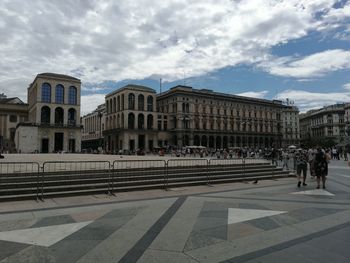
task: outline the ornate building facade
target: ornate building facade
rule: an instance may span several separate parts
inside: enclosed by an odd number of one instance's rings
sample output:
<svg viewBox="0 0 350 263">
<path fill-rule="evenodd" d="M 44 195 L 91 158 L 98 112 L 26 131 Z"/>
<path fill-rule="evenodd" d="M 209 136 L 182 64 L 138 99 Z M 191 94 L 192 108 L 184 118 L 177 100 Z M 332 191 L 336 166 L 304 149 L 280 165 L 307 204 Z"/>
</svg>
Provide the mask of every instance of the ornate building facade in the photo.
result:
<svg viewBox="0 0 350 263">
<path fill-rule="evenodd" d="M 128 85 L 106 95 L 105 105 L 106 109 L 105 126 L 103 133 L 105 144 L 105 149 L 110 152 L 116 152 L 120 150 L 124 150 L 135 151 L 136 149 L 151 150 L 157 145 L 158 138 L 156 103 L 156 92 L 152 89 L 144 86 L 134 85 Z"/>
<path fill-rule="evenodd" d="M 240 147 L 244 146 L 261 148 L 266 147 L 280 147 L 282 140 L 282 132 L 281 113 L 284 106 L 281 101 L 272 101 L 220 93 L 205 89 L 196 89 L 186 86 L 176 86 L 168 91 L 158 95 L 157 102 L 159 112 L 163 114 L 163 118 L 168 124 L 167 140 L 171 144 L 179 147 L 193 145 L 219 149 L 231 147 Z"/>
<path fill-rule="evenodd" d="M 202 146 L 210 148 L 249 147 L 259 148 L 280 147 L 292 144 L 299 145 L 299 137 L 298 110 L 295 106 L 283 105 L 281 101 L 252 98 L 215 92 L 207 89 L 196 89 L 186 86 L 176 86 L 165 92 L 158 94 L 152 89 L 143 86 L 133 85 L 128 85 L 106 95 L 105 104 L 105 116 L 102 120 L 104 143 L 104 149 L 110 152 L 117 152 L 121 150 L 134 151 L 138 149 L 150 151 L 155 147 L 167 147 Z M 99 129 L 99 125 L 93 125 L 93 130 L 84 126 L 84 131 L 94 134 Z M 84 124 L 95 113 L 83 117 Z M 83 137 L 83 144 L 85 144 L 87 137 Z"/>
<path fill-rule="evenodd" d="M 50 73 L 38 74 L 28 89 L 28 114 L 29 118 L 28 122 L 20 123 L 17 125 L 15 142 L 18 150 L 23 153 L 34 152 L 48 153 L 65 151 L 66 152 L 80 152 L 81 148 L 81 134 L 80 113 L 80 102 L 81 82 L 79 79 L 65 75 Z"/>
<path fill-rule="evenodd" d="M 346 128 L 345 121 L 345 108 L 346 104 L 335 104 L 319 109 L 315 110 L 311 110 L 304 114 L 300 114 L 300 125 L 301 141 L 304 142 L 309 141 L 312 139 L 332 139 L 336 143 L 340 143 L 344 140 L 346 135 L 345 132 Z"/>
<path fill-rule="evenodd" d="M 18 123 L 28 121 L 28 105 L 16 97 L 11 98 L 7 98 L 4 94 L 0 94 L 0 151 L 9 152 L 16 152 L 15 141 L 15 135 L 16 127 Z"/>
<path fill-rule="evenodd" d="M 83 132 L 82 133 L 82 144 L 81 148 L 87 150 L 97 150 L 103 147 L 103 132 L 105 129 L 105 120 L 106 116 L 105 111 L 105 104 L 101 104 L 92 112 L 82 117 Z"/>
<path fill-rule="evenodd" d="M 297 107 L 290 105 L 286 105 L 286 107 L 282 108 L 282 147 L 285 148 L 291 145 L 299 146 L 300 142 L 300 138 L 299 117 L 299 111 Z"/>
</svg>

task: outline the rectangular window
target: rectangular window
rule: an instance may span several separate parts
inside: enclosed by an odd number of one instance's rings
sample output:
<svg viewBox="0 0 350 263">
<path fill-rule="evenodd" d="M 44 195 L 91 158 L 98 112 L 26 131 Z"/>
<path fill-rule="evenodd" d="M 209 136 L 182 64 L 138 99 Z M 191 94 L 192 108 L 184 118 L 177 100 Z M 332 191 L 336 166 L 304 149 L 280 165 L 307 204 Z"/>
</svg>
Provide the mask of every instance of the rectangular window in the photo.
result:
<svg viewBox="0 0 350 263">
<path fill-rule="evenodd" d="M 10 115 L 10 119 L 9 117 L 10 121 L 11 122 L 17 122 L 17 115 Z"/>
<path fill-rule="evenodd" d="M 161 131 L 161 121 L 159 119 L 158 124 L 158 130 Z"/>
</svg>

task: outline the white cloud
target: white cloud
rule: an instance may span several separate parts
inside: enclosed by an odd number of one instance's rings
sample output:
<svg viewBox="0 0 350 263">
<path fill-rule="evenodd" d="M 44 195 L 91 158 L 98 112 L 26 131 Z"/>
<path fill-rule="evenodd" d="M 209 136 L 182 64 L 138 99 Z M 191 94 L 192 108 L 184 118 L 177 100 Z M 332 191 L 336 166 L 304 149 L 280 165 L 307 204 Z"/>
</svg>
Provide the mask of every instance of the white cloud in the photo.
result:
<svg viewBox="0 0 350 263">
<path fill-rule="evenodd" d="M 339 103 L 350 102 L 350 92 L 334 92 L 322 93 L 312 92 L 300 90 L 286 90 L 278 94 L 277 99 L 284 100 L 288 98 L 295 102 L 296 106 L 298 106 L 300 111 L 303 112 L 312 109 L 320 108 L 324 106 Z"/>
<path fill-rule="evenodd" d="M 83 82 L 101 82 L 108 80 L 141 79 L 155 74 L 163 76 L 164 81 L 182 78 L 184 71 L 188 77 L 198 76 L 226 66 L 234 66 L 241 63 L 256 63 L 264 60 L 272 47 L 307 35 L 310 30 L 317 30 L 322 27 L 332 27 L 334 23 L 338 24 L 345 16 L 333 12 L 348 12 L 344 9 L 334 10 L 333 5 L 338 0 L 310 0 L 301 2 L 300 0 L 251 0 L 247 1 L 205 0 L 189 2 L 185 0 L 149 0 L 127 1 L 99 0 L 79 0 L 71 2 L 56 0 L 49 1 L 45 0 L 28 1 L 16 0 L 0 0 L 0 52 L 3 56 L 0 61 L 0 87 L 4 86 L 7 80 L 16 78 L 20 79 L 11 88 L 20 94 L 33 79 L 36 73 L 53 72 L 73 75 L 81 78 Z M 330 19 L 336 15 L 337 19 Z"/>
<path fill-rule="evenodd" d="M 83 116 L 91 112 L 97 108 L 97 106 L 105 102 L 105 95 L 103 94 L 91 94 L 89 95 L 82 95 L 81 98 L 81 116 Z"/>
<path fill-rule="evenodd" d="M 245 92 L 237 94 L 236 95 L 248 97 L 259 98 L 263 98 L 267 95 L 268 91 L 264 90 L 266 91 L 254 92 L 255 91 Z"/>
<path fill-rule="evenodd" d="M 334 49 L 321 52 L 300 58 L 289 57 L 271 58 L 266 61 L 261 63 L 259 66 L 263 68 L 271 74 L 276 75 L 288 77 L 300 78 L 304 79 L 323 75 L 329 72 L 350 68 L 350 51 L 343 50 L 339 49 Z"/>
<path fill-rule="evenodd" d="M 350 83 L 346 83 L 348 84 L 345 84 L 344 83 L 343 88 L 350 91 Z"/>
</svg>

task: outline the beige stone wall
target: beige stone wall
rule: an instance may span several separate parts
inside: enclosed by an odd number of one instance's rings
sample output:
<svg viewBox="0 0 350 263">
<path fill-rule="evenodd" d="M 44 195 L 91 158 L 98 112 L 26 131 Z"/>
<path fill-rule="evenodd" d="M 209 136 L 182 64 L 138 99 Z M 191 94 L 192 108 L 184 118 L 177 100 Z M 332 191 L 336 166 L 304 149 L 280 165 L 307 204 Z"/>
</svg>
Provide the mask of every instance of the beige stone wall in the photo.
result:
<svg viewBox="0 0 350 263">
<path fill-rule="evenodd" d="M 40 143 L 38 135 L 38 127 L 32 126 L 21 126 L 16 130 L 16 134 L 15 141 L 17 150 L 21 153 L 32 153 L 36 151 L 39 151 L 39 143 Z"/>
</svg>

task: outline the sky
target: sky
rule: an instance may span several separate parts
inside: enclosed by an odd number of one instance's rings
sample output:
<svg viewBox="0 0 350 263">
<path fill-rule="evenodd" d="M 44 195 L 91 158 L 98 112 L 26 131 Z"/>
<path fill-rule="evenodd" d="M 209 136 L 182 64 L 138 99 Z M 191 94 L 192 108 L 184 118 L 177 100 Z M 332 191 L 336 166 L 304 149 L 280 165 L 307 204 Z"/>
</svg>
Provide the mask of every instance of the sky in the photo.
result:
<svg viewBox="0 0 350 263">
<path fill-rule="evenodd" d="M 225 93 L 268 99 L 292 100 L 301 112 L 335 103 L 350 102 L 350 0 L 164 0 L 69 0 L 30 0 L 0 0 L 0 93 L 4 93 L 9 97 L 16 96 L 27 102 L 27 88 L 38 73 L 49 72 L 70 75 L 82 79 L 81 115 L 91 111 L 104 101 L 104 95 L 129 83 L 149 86 L 159 92 L 162 78 L 162 92 L 176 85 L 186 85 L 195 88 L 203 88 Z"/>
</svg>

